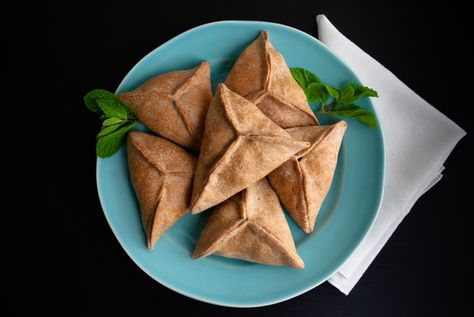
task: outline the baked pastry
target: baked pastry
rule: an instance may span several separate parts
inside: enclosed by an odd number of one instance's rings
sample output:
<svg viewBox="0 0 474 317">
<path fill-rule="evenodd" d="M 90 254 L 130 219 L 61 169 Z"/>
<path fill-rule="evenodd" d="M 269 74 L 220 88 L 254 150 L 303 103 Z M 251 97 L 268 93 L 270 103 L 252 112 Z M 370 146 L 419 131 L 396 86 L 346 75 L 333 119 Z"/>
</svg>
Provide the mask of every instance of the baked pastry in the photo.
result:
<svg viewBox="0 0 474 317">
<path fill-rule="evenodd" d="M 205 129 L 195 175 L 191 205 L 191 210 L 194 214 L 207 209 L 220 203 L 264 177 L 299 151 L 310 146 L 308 142 L 295 140 L 286 132 L 267 117 L 251 102 L 228 89 L 224 84 L 220 84 L 216 94 L 211 102 L 205 123 Z"/>
<path fill-rule="evenodd" d="M 335 169 L 336 168 L 339 150 L 347 125 L 346 121 L 341 121 L 335 124 L 326 126 L 311 126 L 286 129 L 289 134 L 296 139 L 312 143 L 310 147 L 299 152 L 290 159 L 269 174 L 269 179 L 272 186 L 275 190 L 283 204 L 291 216 L 304 232 L 309 233 L 313 231 L 318 212 L 331 186 Z"/>
<path fill-rule="evenodd" d="M 225 83 L 231 90 L 255 103 L 260 110 L 277 124 L 284 128 L 319 124 L 313 112 L 309 106 L 304 92 L 293 77 L 284 59 L 280 53 L 273 48 L 269 40 L 268 32 L 262 31 L 257 39 L 248 46 L 241 54 L 234 65 L 225 81 Z"/>
<path fill-rule="evenodd" d="M 266 177 L 219 205 L 211 216 L 199 239 L 192 258 L 200 258 L 215 254 L 226 257 L 242 259 L 253 262 L 272 265 L 282 265 L 297 268 L 304 268 L 304 263 L 297 253 L 289 227 L 277 196 L 269 184 Z"/>
<path fill-rule="evenodd" d="M 184 147 L 195 151 L 199 151 L 205 117 L 212 95 L 210 77 L 210 66 L 208 62 L 203 62 L 197 68 L 166 73 L 153 78 L 131 92 L 124 93 L 119 95 L 120 100 L 127 104 L 138 119 L 154 132 Z"/>
<path fill-rule="evenodd" d="M 191 194 L 192 181 L 197 159 L 175 144 L 163 138 L 142 132 L 133 131 L 128 134 L 127 142 L 128 162 L 131 180 L 139 202 L 142 222 L 147 238 L 147 246 L 151 250 L 160 237 L 174 224 L 187 213 Z"/>
</svg>

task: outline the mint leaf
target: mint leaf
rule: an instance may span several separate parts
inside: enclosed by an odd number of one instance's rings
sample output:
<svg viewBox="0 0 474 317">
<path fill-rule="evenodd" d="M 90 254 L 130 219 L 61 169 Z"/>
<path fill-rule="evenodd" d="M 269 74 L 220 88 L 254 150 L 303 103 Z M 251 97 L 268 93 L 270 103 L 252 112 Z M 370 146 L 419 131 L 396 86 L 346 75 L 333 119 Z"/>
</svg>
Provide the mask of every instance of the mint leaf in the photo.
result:
<svg viewBox="0 0 474 317">
<path fill-rule="evenodd" d="M 108 157 L 114 154 L 121 146 L 127 133 L 137 125 L 137 120 L 129 108 L 114 94 L 102 89 L 97 89 L 91 91 L 84 96 L 84 101 L 87 108 L 93 112 L 98 114 L 101 120 L 103 120 L 102 127 L 96 138 L 96 152 L 98 157 Z"/>
<path fill-rule="evenodd" d="M 114 100 L 108 99 L 100 99 L 96 100 L 98 107 L 103 111 L 103 113 L 109 117 L 114 117 L 125 120 L 128 118 L 128 114 L 125 107 L 124 106 L 121 102 L 115 99 Z"/>
<path fill-rule="evenodd" d="M 103 127 L 96 137 L 98 140 L 98 138 L 109 134 L 113 132 L 118 129 L 121 125 L 120 123 L 118 124 L 116 124 L 108 126 Z"/>
<path fill-rule="evenodd" d="M 364 86 L 360 86 L 354 83 L 350 83 L 344 87 L 343 92 L 345 91 L 347 94 L 343 99 L 342 94 L 339 100 L 340 101 L 348 105 L 354 103 L 360 99 L 366 97 L 378 97 L 378 95 L 376 91 L 370 88 Z"/>
<path fill-rule="evenodd" d="M 359 97 L 357 98 L 359 99 L 365 97 L 378 97 L 378 93 L 373 89 L 365 86 L 358 86 L 355 88 L 355 92 L 354 95 Z"/>
<path fill-rule="evenodd" d="M 334 98 L 336 100 L 338 100 L 340 96 L 340 91 L 337 89 L 325 84 L 325 86 L 330 96 Z"/>
<path fill-rule="evenodd" d="M 105 127 L 117 124 L 123 122 L 123 120 L 122 119 L 111 117 L 113 118 L 104 118 L 104 120 L 102 124 L 103 127 Z"/>
<path fill-rule="evenodd" d="M 314 82 L 310 84 L 309 84 L 307 88 L 307 96 L 308 102 L 318 102 L 322 104 L 324 104 L 329 97 L 329 94 L 325 85 L 321 83 L 318 83 Z"/>
<path fill-rule="evenodd" d="M 333 104 L 330 110 L 335 110 L 333 111 L 340 110 L 348 110 L 352 109 L 352 105 L 347 105 L 339 101 L 334 103 Z"/>
<path fill-rule="evenodd" d="M 354 84 L 356 83 L 350 82 L 345 85 L 340 94 L 338 101 L 343 103 L 347 105 L 353 103 L 352 100 L 354 96 L 356 86 L 358 85 Z"/>
<path fill-rule="evenodd" d="M 320 83 L 320 79 L 314 74 L 302 68 L 291 68 L 290 70 L 293 76 L 303 90 L 308 100 L 308 102 L 316 102 L 315 98 L 314 100 L 315 94 L 319 94 L 320 93 L 314 91 L 314 87 L 312 90 L 309 86 L 316 83 Z M 317 90 L 320 91 L 319 87 Z"/>
<path fill-rule="evenodd" d="M 301 68 L 291 68 L 290 70 L 292 74 L 295 79 L 303 89 L 313 82 L 320 82 L 320 80 L 316 75 L 305 69 Z"/>
<path fill-rule="evenodd" d="M 126 105 L 114 94 L 106 90 L 102 89 L 97 89 L 91 91 L 84 96 L 84 101 L 87 108 L 93 112 L 99 114 L 103 118 L 104 113 L 106 117 L 118 117 L 122 119 L 135 119 L 135 117 L 127 105 Z M 108 112 L 104 110 L 104 107 L 107 108 Z M 121 107 L 124 110 L 120 110 Z M 100 106 L 103 104 L 105 106 Z"/>
<path fill-rule="evenodd" d="M 345 105 L 341 103 L 337 103 L 332 109 L 324 112 L 324 114 L 327 114 L 335 116 L 340 116 L 354 119 L 359 121 L 362 123 L 367 125 L 372 128 L 376 128 L 376 121 L 375 117 L 373 113 L 358 106 L 353 104 L 349 105 Z"/>
<path fill-rule="evenodd" d="M 106 90 L 102 89 L 97 89 L 89 92 L 84 96 L 84 101 L 87 108 L 93 112 L 96 113 L 100 114 L 101 110 L 97 103 L 97 100 L 102 99 L 110 100 L 114 100 L 118 98 L 112 93 Z"/>
<path fill-rule="evenodd" d="M 349 82 L 340 90 L 321 82 L 317 76 L 309 71 L 302 68 L 290 68 L 292 75 L 304 91 L 307 98 L 308 102 L 317 102 L 321 103 L 321 108 L 316 114 L 320 113 L 351 118 L 359 121 L 373 128 L 376 128 L 376 120 L 374 114 L 354 104 L 358 100 L 365 97 L 378 97 L 377 92 L 369 87 L 358 85 L 353 82 Z M 329 104 L 325 104 L 330 96 L 334 101 Z"/>
<path fill-rule="evenodd" d="M 116 152 L 120 149 L 124 142 L 124 138 L 130 130 L 131 130 L 135 127 L 137 123 L 136 121 L 132 121 L 120 126 L 117 130 L 108 134 L 101 136 L 97 138 L 96 151 L 97 156 L 103 158 L 112 156 Z"/>
</svg>

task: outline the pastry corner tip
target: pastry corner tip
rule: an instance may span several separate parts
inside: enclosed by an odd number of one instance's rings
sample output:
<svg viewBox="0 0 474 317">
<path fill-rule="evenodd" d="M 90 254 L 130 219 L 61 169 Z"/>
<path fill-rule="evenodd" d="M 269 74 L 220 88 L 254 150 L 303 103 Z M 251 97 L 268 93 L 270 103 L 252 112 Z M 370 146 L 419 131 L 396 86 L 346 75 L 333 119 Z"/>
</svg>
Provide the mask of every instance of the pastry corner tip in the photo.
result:
<svg viewBox="0 0 474 317">
<path fill-rule="evenodd" d="M 291 266 L 297 269 L 304 269 L 305 265 L 303 260 L 298 256 L 298 259 L 296 259 L 295 263 Z"/>
<path fill-rule="evenodd" d="M 289 266 L 295 269 L 300 269 L 298 270 L 304 269 L 304 262 L 298 254 L 295 254 L 292 260 L 290 265 Z"/>
<path fill-rule="evenodd" d="M 260 35 L 264 40 L 268 40 L 269 39 L 269 35 L 268 31 L 264 30 L 261 30 Z"/>
<path fill-rule="evenodd" d="M 302 231 L 307 234 L 309 234 L 313 232 L 314 230 L 314 224 L 308 224 L 304 226 L 301 226 Z"/>
<path fill-rule="evenodd" d="M 222 93 L 223 89 L 224 91 L 225 84 L 221 82 L 222 83 L 218 83 L 215 94 L 216 96 L 218 93 Z"/>
<path fill-rule="evenodd" d="M 343 120 L 340 121 L 335 124 L 338 125 L 342 127 L 347 127 L 348 125 L 347 121 Z"/>
<path fill-rule="evenodd" d="M 305 228 L 301 230 L 306 234 L 311 234 L 313 232 L 313 228 Z"/>
<path fill-rule="evenodd" d="M 154 242 L 149 239 L 147 241 L 147 247 L 148 251 L 152 251 L 156 242 L 155 240 Z"/>
<path fill-rule="evenodd" d="M 229 89 L 226 85 L 226 84 L 221 82 L 221 83 L 218 84 L 217 90 L 220 91 L 228 91 Z"/>
<path fill-rule="evenodd" d="M 196 202 L 194 202 L 194 203 L 190 205 L 189 210 L 193 216 L 194 215 L 198 214 L 203 211 L 197 206 Z"/>
<path fill-rule="evenodd" d="M 211 66 L 209 62 L 210 61 L 204 60 L 199 64 L 198 68 L 203 68 L 207 70 L 209 69 L 210 71 L 210 66 Z"/>
<path fill-rule="evenodd" d="M 201 258 L 202 256 L 201 252 L 198 252 L 196 251 L 197 249 L 192 253 L 192 259 L 196 260 Z"/>
</svg>

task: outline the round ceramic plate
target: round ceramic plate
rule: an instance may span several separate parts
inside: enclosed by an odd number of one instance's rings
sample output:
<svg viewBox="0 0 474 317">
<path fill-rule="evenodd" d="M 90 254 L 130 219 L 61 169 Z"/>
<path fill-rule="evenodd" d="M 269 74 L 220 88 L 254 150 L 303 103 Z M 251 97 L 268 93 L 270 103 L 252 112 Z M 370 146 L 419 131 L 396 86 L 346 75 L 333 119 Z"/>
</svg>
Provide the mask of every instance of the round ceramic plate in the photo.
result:
<svg viewBox="0 0 474 317">
<path fill-rule="evenodd" d="M 296 296 L 315 287 L 330 277 L 353 252 L 367 232 L 377 214 L 382 194 L 384 167 L 384 156 L 382 136 L 379 128 L 372 129 L 350 119 L 341 149 L 332 187 L 325 200 L 317 219 L 315 233 L 305 235 L 291 219 L 287 217 L 299 254 L 305 262 L 305 268 L 301 270 L 284 267 L 274 267 L 215 256 L 193 261 L 191 255 L 201 231 L 205 225 L 210 211 L 194 216 L 188 214 L 169 230 L 158 242 L 153 251 L 147 250 L 137 202 L 129 177 L 126 153 L 124 148 L 110 158 L 97 160 L 97 182 L 99 195 L 105 215 L 116 237 L 126 252 L 142 270 L 163 285 L 184 295 L 203 301 L 226 306 L 247 307 L 261 306 L 279 302 Z M 126 76 L 116 92 L 130 91 L 154 76 L 165 72 L 196 67 L 203 60 L 210 61 L 213 89 L 224 79 L 242 50 L 256 38 L 261 30 L 268 31 L 273 45 L 284 57 L 290 67 L 303 67 L 315 73 L 326 83 L 338 87 L 349 81 L 358 81 L 352 71 L 322 44 L 312 36 L 287 26 L 265 22 L 225 21 L 203 25 L 192 29 L 172 39 L 154 50 L 140 61 Z M 375 112 L 368 98 L 359 103 L 371 111 Z M 322 123 L 329 123 L 331 119 L 320 117 Z"/>
</svg>

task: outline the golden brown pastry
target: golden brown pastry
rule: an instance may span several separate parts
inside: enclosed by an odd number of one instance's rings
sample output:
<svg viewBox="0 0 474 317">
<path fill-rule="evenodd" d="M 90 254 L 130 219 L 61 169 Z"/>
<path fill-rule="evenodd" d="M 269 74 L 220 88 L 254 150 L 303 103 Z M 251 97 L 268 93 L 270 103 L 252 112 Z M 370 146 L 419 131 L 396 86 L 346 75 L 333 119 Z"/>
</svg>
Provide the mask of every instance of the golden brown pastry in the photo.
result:
<svg viewBox="0 0 474 317">
<path fill-rule="evenodd" d="M 203 129 L 204 122 L 208 107 L 212 97 L 210 77 L 210 66 L 208 62 L 202 62 L 199 67 L 189 70 L 175 71 L 160 75 L 148 81 L 133 91 L 125 93 L 119 95 L 120 100 L 127 104 L 140 121 L 146 125 L 149 129 L 166 138 L 184 147 L 195 151 L 199 150 Z"/>
<path fill-rule="evenodd" d="M 147 238 L 147 246 L 151 250 L 160 237 L 174 224 L 187 213 L 191 191 L 192 181 L 197 159 L 175 144 L 163 138 L 145 133 L 133 131 L 128 134 L 127 144 L 129 169 L 132 183 L 136 193 L 140 206 L 142 222 Z"/>
<path fill-rule="evenodd" d="M 264 177 L 297 152 L 308 147 L 309 143 L 293 139 L 289 134 L 269 119 L 252 103 L 228 89 L 224 84 L 220 84 L 210 106 L 206 118 L 204 134 L 194 180 L 191 208 L 193 214 L 200 212 L 218 204 Z"/>
<path fill-rule="evenodd" d="M 299 152 L 289 160 L 269 174 L 269 179 L 272 186 L 275 190 L 283 204 L 291 216 L 304 232 L 309 233 L 313 231 L 317 215 L 324 200 L 331 186 L 334 173 L 336 167 L 339 149 L 347 126 L 347 124 L 344 120 L 335 124 L 326 126 L 311 126 L 286 129 L 287 132 L 296 139 L 310 142 L 312 146 Z"/>
<path fill-rule="evenodd" d="M 297 253 L 289 227 L 277 196 L 265 178 L 264 178 L 219 205 L 210 218 L 205 228 L 202 232 L 192 258 L 201 258 L 214 253 L 226 257 L 242 259 L 253 262 L 272 265 L 283 265 L 298 268 L 304 268 L 304 263 Z"/>
<path fill-rule="evenodd" d="M 246 98 L 256 104 L 260 110 L 281 127 L 285 128 L 319 124 L 313 112 L 308 105 L 307 99 L 302 89 L 293 77 L 282 55 L 273 48 L 269 40 L 269 36 L 267 32 L 263 31 L 257 39 L 244 50 L 235 63 L 225 82 L 229 89 Z"/>
</svg>

